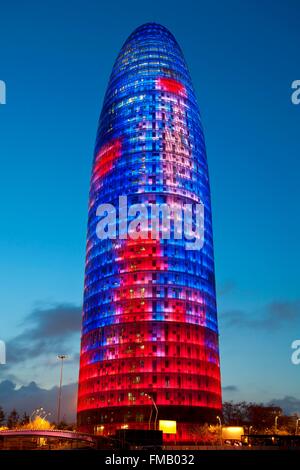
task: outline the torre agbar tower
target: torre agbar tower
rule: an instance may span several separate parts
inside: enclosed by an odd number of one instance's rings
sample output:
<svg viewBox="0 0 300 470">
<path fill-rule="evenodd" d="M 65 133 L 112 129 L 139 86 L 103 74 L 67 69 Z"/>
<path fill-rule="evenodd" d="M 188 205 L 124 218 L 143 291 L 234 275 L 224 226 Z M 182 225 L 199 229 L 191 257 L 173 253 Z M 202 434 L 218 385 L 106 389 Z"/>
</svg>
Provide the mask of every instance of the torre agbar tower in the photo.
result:
<svg viewBox="0 0 300 470">
<path fill-rule="evenodd" d="M 177 442 L 194 441 L 193 434 L 196 425 L 205 422 L 215 423 L 221 408 L 221 393 L 210 193 L 205 145 L 198 107 L 190 76 L 181 50 L 172 34 L 160 24 L 150 23 L 137 28 L 125 42 L 114 65 L 106 93 L 98 127 L 90 187 L 83 312 L 78 401 L 78 424 L 80 429 L 110 436 L 119 428 L 144 429 L 157 426 L 155 404 L 158 410 L 158 420 L 177 420 Z M 111 204 L 117 208 L 119 204 L 119 196 L 127 196 L 127 206 L 143 203 L 150 207 L 154 204 L 166 204 L 172 208 L 201 202 L 204 207 L 204 246 L 200 249 L 187 250 L 184 236 L 180 239 L 147 236 L 142 238 L 120 237 L 121 229 L 117 228 L 117 238 L 100 239 L 97 234 L 97 225 L 100 219 L 97 209 L 100 204 Z M 174 436 L 166 434 L 164 438 L 174 440 Z"/>
</svg>

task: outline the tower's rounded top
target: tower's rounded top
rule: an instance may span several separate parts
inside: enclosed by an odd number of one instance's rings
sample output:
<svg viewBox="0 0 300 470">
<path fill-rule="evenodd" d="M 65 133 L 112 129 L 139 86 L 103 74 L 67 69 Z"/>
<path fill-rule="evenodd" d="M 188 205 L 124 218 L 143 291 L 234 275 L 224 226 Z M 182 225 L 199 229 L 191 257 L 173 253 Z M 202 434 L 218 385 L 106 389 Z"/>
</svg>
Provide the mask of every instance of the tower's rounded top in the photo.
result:
<svg viewBox="0 0 300 470">
<path fill-rule="evenodd" d="M 157 67 L 157 72 L 163 73 L 163 69 L 173 69 L 180 63 L 179 68 L 187 73 L 187 68 L 182 51 L 173 34 L 163 25 L 154 22 L 150 22 L 141 25 L 132 32 L 123 45 L 118 56 L 113 69 L 111 78 L 113 80 L 120 76 L 123 72 L 128 73 L 132 72 L 140 75 L 143 73 L 150 74 L 149 69 Z M 178 64 L 175 66 L 175 61 Z"/>
<path fill-rule="evenodd" d="M 187 65 L 181 49 L 172 33 L 165 26 L 152 22 L 143 24 L 135 29 L 126 40 L 121 49 L 116 60 L 112 71 L 108 88 L 105 97 L 105 104 L 103 110 L 110 106 L 115 98 L 115 92 L 123 93 L 124 97 L 134 92 L 140 94 L 147 90 L 155 90 L 157 86 L 157 81 L 160 77 L 178 82 L 180 87 L 184 87 L 191 100 L 195 102 L 195 97 Z"/>
<path fill-rule="evenodd" d="M 143 24 L 139 26 L 133 31 L 132 35 L 142 32 L 144 34 L 165 34 L 170 36 L 174 38 L 174 37 L 170 31 L 164 26 L 158 23 L 154 22 L 149 22 Z"/>
<path fill-rule="evenodd" d="M 127 39 L 126 43 L 130 42 L 140 37 L 145 40 L 147 38 L 168 40 L 174 42 L 178 48 L 179 47 L 177 42 L 175 38 L 171 32 L 164 26 L 158 23 L 152 22 L 148 22 L 150 23 L 145 23 L 136 28 Z"/>
</svg>

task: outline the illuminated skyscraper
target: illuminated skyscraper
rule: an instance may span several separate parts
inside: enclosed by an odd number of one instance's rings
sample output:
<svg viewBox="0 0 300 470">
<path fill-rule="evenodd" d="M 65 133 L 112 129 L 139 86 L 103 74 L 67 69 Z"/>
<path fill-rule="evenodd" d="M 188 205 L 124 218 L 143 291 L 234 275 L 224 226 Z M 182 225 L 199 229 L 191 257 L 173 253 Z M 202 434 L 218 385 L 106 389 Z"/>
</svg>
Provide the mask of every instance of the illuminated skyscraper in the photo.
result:
<svg viewBox="0 0 300 470">
<path fill-rule="evenodd" d="M 177 441 L 190 441 L 195 423 L 214 420 L 221 408 L 221 393 L 210 193 L 205 145 L 198 107 L 188 70 L 181 50 L 172 34 L 163 26 L 150 22 L 137 28 L 124 44 L 114 65 L 105 97 L 97 134 L 90 190 L 79 385 L 78 408 L 78 422 L 81 428 L 107 435 L 122 427 L 148 429 L 148 422 L 153 428 L 156 414 L 153 410 L 153 401 L 158 407 L 158 419 L 177 420 Z M 96 231 L 100 216 L 96 209 L 102 204 L 108 203 L 118 207 L 119 196 L 128 196 L 128 205 L 144 203 L 149 207 L 162 202 L 172 208 L 201 202 L 204 206 L 204 247 L 200 250 L 187 250 L 185 238 L 155 239 L 149 235 L 146 239 L 122 239 L 118 231 L 116 239 L 99 240 Z"/>
</svg>

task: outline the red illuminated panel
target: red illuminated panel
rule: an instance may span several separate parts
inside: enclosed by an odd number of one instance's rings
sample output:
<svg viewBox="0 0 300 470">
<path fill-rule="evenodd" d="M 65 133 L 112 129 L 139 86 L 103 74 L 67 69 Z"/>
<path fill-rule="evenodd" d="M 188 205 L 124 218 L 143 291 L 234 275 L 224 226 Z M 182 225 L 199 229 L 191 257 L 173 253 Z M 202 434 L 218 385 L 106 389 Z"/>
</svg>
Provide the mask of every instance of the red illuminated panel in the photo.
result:
<svg viewBox="0 0 300 470">
<path fill-rule="evenodd" d="M 116 261 L 119 262 L 120 272 L 131 272 L 145 270 L 155 271 L 167 269 L 167 261 L 162 258 L 162 249 L 159 240 L 154 239 L 148 238 L 149 239 L 137 239 L 139 240 L 130 239 L 126 240 L 121 247 L 117 248 L 116 253 L 117 251 Z"/>
<path fill-rule="evenodd" d="M 147 299 L 148 295 L 148 290 L 140 282 L 137 275 L 132 278 L 132 274 L 143 272 L 155 272 L 167 269 L 167 261 L 163 256 L 163 252 L 159 240 L 151 239 L 149 233 L 147 239 L 138 239 L 140 240 L 128 239 L 123 241 L 122 245 L 116 248 L 116 261 L 118 265 L 120 274 L 122 275 L 120 288 L 115 289 L 115 299 L 117 296 L 119 303 L 119 321 L 128 321 L 132 312 L 139 313 L 144 313 L 147 319 L 152 320 L 152 302 Z"/>
<path fill-rule="evenodd" d="M 159 77 L 157 80 L 157 85 L 161 90 L 172 93 L 177 94 L 184 96 L 186 96 L 186 89 L 184 85 L 175 79 L 163 77 Z"/>
<path fill-rule="evenodd" d="M 95 164 L 94 163 L 93 181 L 104 176 L 112 170 L 115 161 L 120 157 L 121 153 L 121 139 L 116 139 L 112 141 L 103 145 L 100 149 L 96 157 Z"/>
</svg>

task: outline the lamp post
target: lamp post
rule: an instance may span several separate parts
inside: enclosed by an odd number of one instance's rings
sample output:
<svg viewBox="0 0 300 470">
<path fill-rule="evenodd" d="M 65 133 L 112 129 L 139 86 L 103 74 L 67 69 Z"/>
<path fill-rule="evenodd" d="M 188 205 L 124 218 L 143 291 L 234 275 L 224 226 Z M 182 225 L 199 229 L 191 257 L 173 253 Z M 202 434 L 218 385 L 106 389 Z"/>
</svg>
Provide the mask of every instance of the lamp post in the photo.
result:
<svg viewBox="0 0 300 470">
<path fill-rule="evenodd" d="M 153 396 L 150 395 L 146 393 L 145 392 L 145 396 L 149 398 L 152 402 L 156 412 L 156 414 L 154 422 L 154 428 L 156 431 L 157 424 L 158 412 L 158 408 L 154 399 Z M 152 415 L 152 410 L 151 408 L 151 413 L 149 421 L 149 430 L 150 428 L 151 421 Z"/>
<path fill-rule="evenodd" d="M 30 423 L 33 416 L 38 410 L 36 409 L 35 411 L 34 409 L 29 418 L 29 421 Z"/>
<path fill-rule="evenodd" d="M 153 408 L 151 405 L 151 410 L 149 419 L 148 428 L 150 431 L 151 427 L 151 421 L 153 412 Z"/>
<path fill-rule="evenodd" d="M 59 355 L 58 354 L 57 359 L 61 360 L 60 379 L 59 388 L 58 399 L 57 418 L 57 425 L 59 425 L 60 420 L 61 402 L 62 385 L 63 373 L 63 366 L 64 360 L 68 358 L 68 356 L 66 355 Z"/>
<path fill-rule="evenodd" d="M 31 414 L 29 418 L 29 421 L 30 423 L 34 414 L 37 414 L 43 410 L 43 407 L 39 408 L 38 408 L 34 410 Z"/>
<path fill-rule="evenodd" d="M 216 416 L 217 421 L 218 420 L 220 428 L 220 432 L 219 436 L 220 440 L 220 445 L 222 445 L 222 424 L 220 416 L 218 416 L 220 415 Z"/>
<path fill-rule="evenodd" d="M 300 418 L 297 418 L 296 420 L 296 424 L 295 435 L 298 435 L 298 423 L 300 422 Z"/>
<path fill-rule="evenodd" d="M 43 412 L 38 415 L 42 418 L 44 417 L 42 416 L 44 416 L 48 413 L 45 411 L 46 410 L 42 411 Z"/>
<path fill-rule="evenodd" d="M 42 421 L 45 421 L 46 418 L 52 414 L 49 412 L 50 413 L 46 413 L 42 419 Z"/>
<path fill-rule="evenodd" d="M 275 434 L 277 434 L 277 430 L 279 430 L 277 428 L 279 415 L 276 415 L 275 418 Z"/>
</svg>

